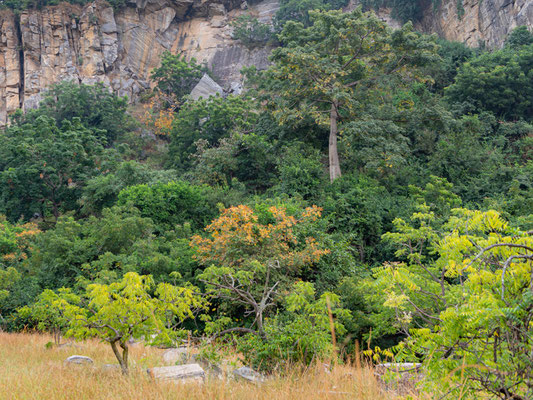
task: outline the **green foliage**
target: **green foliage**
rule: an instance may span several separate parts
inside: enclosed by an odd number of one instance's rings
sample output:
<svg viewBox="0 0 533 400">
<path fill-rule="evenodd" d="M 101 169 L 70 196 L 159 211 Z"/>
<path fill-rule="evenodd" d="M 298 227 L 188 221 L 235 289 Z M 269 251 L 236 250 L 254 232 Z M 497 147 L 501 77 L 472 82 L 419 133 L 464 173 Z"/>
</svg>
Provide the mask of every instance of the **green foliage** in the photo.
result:
<svg viewBox="0 0 533 400">
<path fill-rule="evenodd" d="M 291 21 L 300 22 L 306 26 L 311 25 L 311 20 L 309 15 L 309 11 L 314 10 L 320 10 L 324 11 L 341 9 L 348 4 L 348 0 L 281 0 L 279 5 L 280 7 L 274 18 L 274 24 L 279 31 L 281 31 L 286 22 Z"/>
<path fill-rule="evenodd" d="M 449 217 L 451 210 L 460 206 L 462 202 L 460 197 L 453 193 L 453 185 L 443 178 L 441 178 L 432 175 L 424 188 L 422 188 L 412 185 L 409 186 L 412 196 L 415 197 L 417 203 L 420 205 L 424 204 L 428 206 L 430 211 L 441 217 Z"/>
<path fill-rule="evenodd" d="M 169 106 L 178 105 L 182 104 L 185 96 L 188 95 L 200 80 L 206 71 L 206 68 L 198 64 L 194 58 L 189 61 L 185 60 L 185 56 L 173 55 L 169 51 L 165 51 L 162 55 L 161 61 L 161 65 L 153 70 L 151 74 L 151 79 L 155 82 L 157 90 L 162 94 Z"/>
<path fill-rule="evenodd" d="M 486 122 L 477 117 L 463 117 L 449 134 L 443 137 L 437 144 L 435 153 L 431 157 L 428 164 L 429 170 L 435 175 L 444 177 L 454 185 L 454 191 L 466 202 L 479 203 L 491 193 L 501 193 L 507 190 L 510 178 L 513 174 L 513 168 L 505 162 L 506 155 L 505 143 L 497 139 L 493 141 L 483 137 L 488 127 Z"/>
<path fill-rule="evenodd" d="M 141 276 L 133 272 L 126 273 L 122 280 L 109 284 L 89 284 L 82 295 L 78 296 L 66 290 L 59 294 L 58 299 L 53 302 L 53 306 L 68 318 L 69 324 L 66 336 L 81 339 L 89 337 L 96 337 L 109 343 L 124 373 L 128 373 L 128 343 L 129 339 L 151 338 L 152 343 L 173 343 L 176 339 L 178 332 L 169 328 L 176 322 L 181 323 L 186 319 L 193 317 L 193 310 L 205 307 L 205 302 L 198 294 L 198 289 L 192 286 L 177 287 L 166 283 L 161 283 L 156 286 L 151 276 Z"/>
<path fill-rule="evenodd" d="M 277 189 L 281 193 L 292 195 L 298 195 L 305 199 L 309 199 L 317 195 L 318 189 L 327 182 L 326 173 L 324 166 L 321 161 L 322 156 L 316 149 L 303 145 L 305 143 L 295 142 L 285 148 L 278 162 L 279 183 Z"/>
<path fill-rule="evenodd" d="M 75 221 L 72 217 L 63 217 L 59 219 L 54 229 L 41 234 L 35 244 L 35 250 L 29 261 L 35 274 L 39 276 L 41 284 L 44 288 L 72 287 L 81 278 L 92 280 L 97 278 L 102 269 L 109 270 L 114 270 L 121 275 L 132 267 L 130 262 L 124 263 L 114 259 L 108 266 L 95 262 L 100 259 L 109 259 L 110 255 L 131 255 L 135 253 L 132 248 L 137 241 L 149 238 L 153 228 L 152 222 L 148 219 L 140 217 L 138 210 L 128 210 L 124 208 L 115 207 L 103 211 L 101 218 L 91 217 L 86 220 Z"/>
<path fill-rule="evenodd" d="M 214 217 L 216 210 L 214 206 L 208 203 L 205 192 L 209 189 L 207 187 L 195 186 L 183 181 L 175 181 L 167 183 L 156 183 L 151 185 L 143 184 L 129 187 L 121 191 L 118 196 L 118 205 L 130 205 L 140 209 L 142 217 L 149 218 L 155 223 L 158 231 L 163 232 L 167 230 L 176 229 L 176 225 L 190 224 L 193 230 L 197 230 L 204 226 Z"/>
<path fill-rule="evenodd" d="M 192 181 L 202 184 L 207 184 L 213 187 L 237 189 L 245 184 L 250 190 L 263 190 L 269 186 L 275 177 L 274 173 L 276 158 L 272 151 L 272 144 L 267 141 L 265 137 L 253 134 L 233 134 L 229 137 L 220 139 L 215 145 L 210 146 L 207 140 L 201 139 L 196 142 L 196 153 L 192 155 L 193 165 L 189 175 Z"/>
<path fill-rule="evenodd" d="M 504 45 L 514 49 L 518 49 L 522 46 L 527 46 L 533 44 L 533 35 L 526 26 L 519 26 L 513 30 L 507 39 Z"/>
<path fill-rule="evenodd" d="M 216 146 L 220 139 L 228 137 L 232 133 L 249 131 L 256 120 L 257 115 L 253 107 L 253 102 L 249 98 L 238 96 L 229 96 L 225 98 L 216 96 L 211 98 L 188 102 L 182 106 L 172 125 L 171 138 L 168 155 L 169 159 L 169 165 L 184 169 L 190 167 L 193 161 L 190 157 L 196 152 L 198 140 L 209 146 Z"/>
<path fill-rule="evenodd" d="M 456 8 L 458 19 L 461 20 L 465 13 L 464 5 L 463 4 L 463 0 L 457 0 Z"/>
<path fill-rule="evenodd" d="M 385 119 L 381 120 L 370 117 L 369 119 L 364 119 L 348 122 L 343 128 L 341 141 L 343 157 L 348 168 L 355 170 L 363 171 L 371 177 L 383 180 L 390 178 L 406 166 L 410 155 L 409 141 L 403 129 L 391 120 Z M 398 99 L 398 104 L 403 101 L 407 99 Z M 390 116 L 395 111 L 391 111 Z"/>
<path fill-rule="evenodd" d="M 269 371 L 280 369 L 291 363 L 300 363 L 308 366 L 313 360 L 328 360 L 336 358 L 336 350 L 332 336 L 332 331 L 339 336 L 343 335 L 346 331 L 342 322 L 350 317 L 350 312 L 342 308 L 339 297 L 335 293 L 325 292 L 317 299 L 313 284 L 306 282 L 296 282 L 285 299 L 285 311 L 265 320 L 265 326 L 266 340 L 254 335 L 249 334 L 240 339 L 238 343 L 238 349 L 243 353 L 246 363 L 258 368 Z"/>
<path fill-rule="evenodd" d="M 435 70 L 431 72 L 434 82 L 432 86 L 432 89 L 442 94 L 445 87 L 447 87 L 454 83 L 454 80 L 460 67 L 467 61 L 471 59 L 476 53 L 476 51 L 462 43 L 449 41 L 442 39 L 438 39 L 439 48 L 438 53 L 441 58 L 441 62 L 433 65 Z"/>
<path fill-rule="evenodd" d="M 492 112 L 498 117 L 509 120 L 523 119 L 530 120 L 533 113 L 533 87 L 531 76 L 533 69 L 533 45 L 524 45 L 515 49 L 510 47 L 483 54 L 463 64 L 457 75 L 455 83 L 446 89 L 446 95 L 450 102 L 470 102 L 478 111 L 485 110 Z"/>
<path fill-rule="evenodd" d="M 115 164 L 117 155 L 113 149 L 105 149 L 101 140 L 92 130 L 84 127 L 79 118 L 74 118 L 72 122 L 64 120 L 60 129 L 54 120 L 43 115 L 31 122 L 9 127 L 0 137 L 0 211 L 13 221 L 21 218 L 27 220 L 35 216 L 46 218 L 50 216 L 57 220 L 61 212 L 74 210 L 78 208 L 77 202 L 88 179 L 101 174 Z"/>
<path fill-rule="evenodd" d="M 5 302 L 12 294 L 11 292 L 15 286 L 17 282 L 21 281 L 22 275 L 13 267 L 9 267 L 0 269 L 0 319 L 3 319 L 2 315 L 4 310 L 7 308 Z M 0 323 L 4 321 L 0 321 Z"/>
<path fill-rule="evenodd" d="M 395 87 L 401 86 L 405 78 L 423 78 L 417 75 L 417 68 L 436 59 L 436 46 L 433 39 L 413 32 L 412 25 L 405 25 L 402 29 L 391 32 L 383 22 L 371 13 L 363 13 L 360 8 L 348 13 L 338 11 L 320 12 L 310 12 L 312 25 L 306 28 L 302 23 L 288 22 L 279 37 L 283 46 L 273 50 L 272 60 L 275 64 L 262 74 L 250 75 L 250 83 L 257 85 L 259 93 L 280 124 L 295 126 L 311 117 L 317 126 L 330 129 L 329 153 L 331 181 L 341 175 L 336 145 L 338 129 L 339 120 L 357 120 L 366 102 L 374 97 L 374 90 L 386 83 L 394 83 Z M 406 73 L 408 66 L 411 73 Z"/>
<path fill-rule="evenodd" d="M 49 230 L 38 237 L 33 253 L 28 261 L 32 275 L 36 277 L 41 287 L 53 289 L 61 287 L 83 287 L 89 282 L 99 281 L 106 283 L 112 282 L 130 271 L 153 275 L 157 281 L 172 281 L 170 274 L 174 271 L 179 271 L 186 279 L 191 279 L 197 266 L 192 258 L 193 254 L 188 245 L 188 239 L 181 238 L 175 233 L 168 232 L 157 236 L 153 235 L 154 226 L 150 219 L 141 217 L 140 212 L 134 208 L 114 207 L 110 209 L 104 209 L 101 217 L 90 217 L 85 220 L 76 221 L 72 218 L 61 217 L 53 230 Z M 186 225 L 180 233 L 186 236 L 191 234 Z"/>
<path fill-rule="evenodd" d="M 330 222 L 328 231 L 333 232 L 349 244 L 354 253 L 354 257 L 362 263 L 367 263 L 380 257 L 384 250 L 380 242 L 381 235 L 391 226 L 393 215 L 397 215 L 402 212 L 397 205 L 389 192 L 375 180 L 361 176 L 345 176 L 327 188 L 323 202 L 325 216 Z M 408 199 L 403 199 L 403 203 L 409 204 Z"/>
<path fill-rule="evenodd" d="M 34 324 L 39 331 L 53 333 L 55 344 L 59 346 L 61 337 L 70 322 L 68 317 L 65 314 L 64 310 L 55 307 L 56 302 L 62 299 L 69 301 L 76 301 L 77 297 L 69 289 L 61 288 L 57 293 L 49 289 L 42 292 L 33 304 L 19 308 L 17 317 Z"/>
<path fill-rule="evenodd" d="M 531 264 L 533 249 L 530 235 L 511 227 L 494 211 L 483 212 L 457 209 L 442 228 L 437 230 L 432 227 L 433 214 L 425 210 L 413 215 L 413 221 L 418 221 L 418 227 L 400 220 L 396 222 L 398 232 L 383 236 L 400 246 L 396 256 L 407 259 L 405 263 L 388 264 L 377 270 L 374 289 L 384 294 L 383 308 L 395 310 L 392 325 L 409 335 L 397 349 L 399 358 L 422 357 L 425 374 L 425 387 L 435 393 L 462 393 L 469 398 L 476 398 L 482 393 L 512 393 L 517 396 L 528 396 L 527 382 L 531 377 L 531 315 L 525 311 L 531 304 Z"/>
<path fill-rule="evenodd" d="M 84 127 L 93 130 L 95 135 L 102 139 L 102 143 L 110 145 L 116 140 L 121 138 L 129 131 L 135 127 L 135 122 L 126 112 L 128 103 L 127 98 L 120 98 L 102 83 L 91 85 L 79 84 L 69 81 L 65 81 L 52 85 L 46 92 L 43 99 L 36 110 L 32 110 L 25 114 L 24 121 L 34 124 L 40 116 L 51 117 L 57 121 L 58 126 L 62 127 L 68 121 L 73 122 L 75 118 L 79 118 Z"/>
<path fill-rule="evenodd" d="M 133 161 L 125 161 L 117 165 L 116 169 L 106 174 L 99 175 L 88 180 L 79 202 L 82 207 L 82 212 L 87 215 L 92 214 L 99 214 L 103 208 L 108 208 L 113 206 L 116 202 L 118 198 L 118 194 L 125 188 L 139 184 L 151 184 L 159 182 L 168 182 L 176 179 L 177 175 L 173 170 L 165 170 L 159 171 L 132 160 Z"/>
<path fill-rule="evenodd" d="M 248 48 L 252 48 L 256 46 L 262 46 L 273 40 L 273 32 L 271 26 L 268 24 L 262 23 L 256 18 L 246 14 L 240 16 L 233 20 L 230 24 L 233 27 L 232 38 L 238 40 Z"/>
</svg>

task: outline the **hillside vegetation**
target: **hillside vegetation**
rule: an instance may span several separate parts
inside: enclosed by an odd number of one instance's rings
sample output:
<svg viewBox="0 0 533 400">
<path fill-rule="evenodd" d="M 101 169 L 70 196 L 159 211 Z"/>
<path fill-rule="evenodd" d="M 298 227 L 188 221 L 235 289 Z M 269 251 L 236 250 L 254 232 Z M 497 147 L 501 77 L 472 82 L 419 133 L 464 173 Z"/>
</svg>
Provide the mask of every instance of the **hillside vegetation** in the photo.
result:
<svg viewBox="0 0 533 400">
<path fill-rule="evenodd" d="M 533 397 L 533 35 L 524 26 L 514 30 L 501 50 L 474 49 L 415 32 L 411 22 L 394 31 L 373 14 L 360 8 L 349 13 L 301 2 L 299 11 L 269 30 L 276 45 L 268 70 L 245 69 L 246 90 L 241 94 L 191 100 L 189 92 L 207 71 L 204 65 L 167 52 L 152 74 L 153 86 L 133 109 L 102 85 L 86 86 L 63 81 L 50 88 L 38 109 L 15 113 L 0 138 L 0 328 L 8 332 L 35 331 L 52 334 L 57 344 L 44 351 L 41 336 L 1 334 L 1 357 L 14 365 L 0 385 L 18 381 L 21 399 L 37 377 L 56 373 L 73 380 L 82 377 L 87 391 L 97 397 L 120 398 L 123 385 L 135 398 L 167 395 L 149 385 L 138 367 L 144 363 L 132 339 L 156 346 L 175 346 L 185 340 L 194 344 L 202 359 L 217 364 L 229 356 L 275 379 L 264 387 L 253 389 L 253 397 L 317 397 L 322 390 L 342 390 L 363 398 L 376 398 L 374 380 L 358 377 L 343 384 L 344 367 L 388 362 L 421 364 L 415 381 L 419 395 L 445 399 L 525 399 Z M 94 372 L 67 370 L 59 365 L 62 337 L 103 342 L 93 349 L 97 358 L 115 358 L 126 377 L 109 379 Z M 247 387 L 221 384 L 179 389 L 198 397 L 246 396 Z M 265 33 L 258 21 L 242 19 L 237 40 L 265 42 Z M 292 379 L 321 360 L 331 360 L 339 369 L 326 380 L 311 374 Z M 53 398 L 60 385 L 42 383 L 43 397 Z M 41 352 L 37 358 L 13 351 Z M 351 372 L 371 376 L 367 367 Z M 146 347 L 147 357 L 157 350 Z"/>
</svg>

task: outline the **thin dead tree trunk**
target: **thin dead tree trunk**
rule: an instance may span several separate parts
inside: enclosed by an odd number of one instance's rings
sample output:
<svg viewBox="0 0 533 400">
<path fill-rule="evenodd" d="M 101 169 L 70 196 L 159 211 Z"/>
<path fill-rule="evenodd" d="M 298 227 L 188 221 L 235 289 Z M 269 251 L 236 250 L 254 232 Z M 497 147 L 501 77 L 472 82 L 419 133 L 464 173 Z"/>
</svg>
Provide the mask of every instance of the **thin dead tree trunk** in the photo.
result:
<svg viewBox="0 0 533 400">
<path fill-rule="evenodd" d="M 330 118 L 330 125 L 329 148 L 329 163 L 330 181 L 332 182 L 341 176 L 341 172 L 337 146 L 337 138 L 338 130 L 337 123 L 338 117 L 336 104 L 334 101 L 331 105 Z"/>
</svg>

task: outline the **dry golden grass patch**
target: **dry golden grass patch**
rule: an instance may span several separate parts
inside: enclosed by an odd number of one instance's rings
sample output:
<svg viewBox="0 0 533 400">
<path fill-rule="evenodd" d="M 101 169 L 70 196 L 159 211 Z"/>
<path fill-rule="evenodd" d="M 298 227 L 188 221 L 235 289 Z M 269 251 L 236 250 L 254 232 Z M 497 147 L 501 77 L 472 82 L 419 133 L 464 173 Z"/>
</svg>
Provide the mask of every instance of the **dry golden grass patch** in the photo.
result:
<svg viewBox="0 0 533 400">
<path fill-rule="evenodd" d="M 109 399 L 145 400 L 160 399 L 261 399 L 269 400 L 280 399 L 310 400 L 315 399 L 350 399 L 363 400 L 392 399 L 393 395 L 382 392 L 371 369 L 337 366 L 330 372 L 319 366 L 304 373 L 294 373 L 284 377 L 274 378 L 258 386 L 245 382 L 230 380 L 208 380 L 204 385 L 194 384 L 157 383 L 150 379 L 145 369 L 162 364 L 161 359 L 162 350 L 137 344 L 131 348 L 131 374 L 127 377 L 122 376 L 119 372 L 103 370 L 102 365 L 115 362 L 112 351 L 106 344 L 95 341 L 87 341 L 76 345 L 80 347 L 45 348 L 46 343 L 51 339 L 45 335 L 0 333 L 0 364 L 2 368 L 0 375 L 0 398 L 9 400 L 44 399 L 50 400 L 73 399 L 77 400 L 92 399 L 104 400 Z M 69 356 L 76 354 L 90 356 L 95 362 L 93 366 L 64 365 L 64 360 Z"/>
</svg>

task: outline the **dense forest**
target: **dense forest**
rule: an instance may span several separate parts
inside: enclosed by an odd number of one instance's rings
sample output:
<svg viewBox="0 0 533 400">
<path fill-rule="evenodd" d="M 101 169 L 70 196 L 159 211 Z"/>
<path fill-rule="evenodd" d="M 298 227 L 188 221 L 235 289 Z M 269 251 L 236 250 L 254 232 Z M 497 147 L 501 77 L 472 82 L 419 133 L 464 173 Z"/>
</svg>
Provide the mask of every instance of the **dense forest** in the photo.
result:
<svg viewBox="0 0 533 400">
<path fill-rule="evenodd" d="M 344 6 L 339 2 L 284 0 L 272 28 L 248 16 L 236 20 L 234 37 L 251 46 L 269 42 L 275 45 L 268 70 L 245 69 L 246 89 L 241 95 L 216 96 L 194 101 L 188 95 L 207 69 L 195 61 L 166 53 L 152 75 L 154 89 L 143 94 L 140 104 L 132 106 L 103 87 L 62 82 L 50 87 L 38 109 L 15 113 L 0 139 L 0 327 L 7 331 L 36 330 L 79 338 L 98 337 L 110 343 L 125 373 L 129 339 L 151 338 L 155 344 L 169 344 L 189 335 L 199 342 L 206 359 L 225 349 L 236 349 L 248 365 L 266 372 L 279 371 L 288 363 L 303 365 L 334 355 L 340 362 L 350 359 L 358 346 L 370 362 L 422 362 L 422 389 L 442 397 L 525 399 L 533 395 L 533 34 L 524 27 L 516 28 L 500 50 L 475 49 L 415 32 L 411 22 L 394 31 L 367 9 L 381 5 L 373 2 L 346 14 L 334 9 Z M 392 2 L 402 20 L 413 19 L 420 9 L 406 9 L 399 0 Z M 36 4 L 4 1 L 4 5 L 17 9 L 48 4 Z"/>
</svg>

